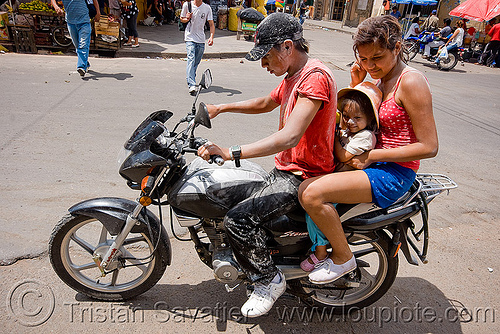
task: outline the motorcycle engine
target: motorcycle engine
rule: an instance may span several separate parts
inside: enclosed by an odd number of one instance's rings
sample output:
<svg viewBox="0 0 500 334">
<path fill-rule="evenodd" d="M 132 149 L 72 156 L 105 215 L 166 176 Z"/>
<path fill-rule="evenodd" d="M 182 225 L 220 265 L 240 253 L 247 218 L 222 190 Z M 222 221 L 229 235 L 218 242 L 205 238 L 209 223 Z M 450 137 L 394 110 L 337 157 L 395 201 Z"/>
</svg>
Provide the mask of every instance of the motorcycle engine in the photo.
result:
<svg viewBox="0 0 500 334">
<path fill-rule="evenodd" d="M 222 283 L 229 283 L 237 280 L 241 273 L 238 265 L 233 256 L 233 252 L 229 246 L 223 226 L 223 219 L 204 219 L 202 225 L 204 230 L 211 242 L 211 247 L 213 247 L 212 266 L 215 278 Z"/>
<path fill-rule="evenodd" d="M 223 283 L 229 283 L 237 280 L 240 274 L 237 268 L 233 258 L 232 252 L 230 248 L 227 248 L 223 250 L 215 251 L 214 254 L 212 264 L 215 278 Z"/>
</svg>

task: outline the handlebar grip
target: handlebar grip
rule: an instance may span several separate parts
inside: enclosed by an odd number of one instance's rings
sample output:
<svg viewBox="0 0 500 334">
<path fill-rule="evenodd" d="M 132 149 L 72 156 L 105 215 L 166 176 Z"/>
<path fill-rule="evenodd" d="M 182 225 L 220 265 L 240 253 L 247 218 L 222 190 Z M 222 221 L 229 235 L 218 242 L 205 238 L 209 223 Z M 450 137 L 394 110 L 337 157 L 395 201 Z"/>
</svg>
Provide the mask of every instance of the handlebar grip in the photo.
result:
<svg viewBox="0 0 500 334">
<path fill-rule="evenodd" d="M 215 162 L 218 166 L 222 166 L 223 165 L 225 161 L 224 160 L 221 156 L 217 155 L 212 155 L 214 156 L 211 156 L 209 161 Z"/>
</svg>

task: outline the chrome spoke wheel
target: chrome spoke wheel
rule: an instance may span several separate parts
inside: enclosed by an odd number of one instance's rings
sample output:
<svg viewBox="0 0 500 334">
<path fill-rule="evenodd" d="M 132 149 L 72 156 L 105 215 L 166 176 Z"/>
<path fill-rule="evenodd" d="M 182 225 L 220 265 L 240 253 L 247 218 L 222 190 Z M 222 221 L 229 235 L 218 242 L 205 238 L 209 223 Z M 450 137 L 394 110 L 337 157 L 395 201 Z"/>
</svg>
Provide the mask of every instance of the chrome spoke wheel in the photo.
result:
<svg viewBox="0 0 500 334">
<path fill-rule="evenodd" d="M 359 245 L 350 245 L 351 249 L 357 260 L 358 268 L 354 271 L 346 275 L 332 283 L 323 285 L 316 285 L 312 284 L 306 279 L 302 280 L 303 289 L 306 294 L 310 295 L 313 300 L 323 305 L 335 307 L 341 312 L 346 311 L 353 307 L 364 307 L 379 299 L 389 288 L 392 284 L 397 274 L 398 262 L 397 257 L 388 257 L 388 238 L 386 234 L 382 234 L 378 240 L 372 235 L 368 236 L 363 234 L 354 234 L 348 242 Z"/>
<path fill-rule="evenodd" d="M 99 266 L 113 242 L 115 237 L 108 232 L 105 225 L 95 218 L 81 215 L 68 215 L 60 221 L 53 231 L 49 244 L 49 253 L 52 266 L 60 278 L 68 285 L 74 289 L 93 298 L 104 300 L 122 300 L 133 297 L 150 289 L 162 276 L 166 268 L 169 257 L 169 250 L 163 240 L 158 240 L 160 234 L 159 225 L 142 225 L 137 227 L 134 233 L 130 233 L 116 253 L 113 261 L 109 263 L 103 275 Z M 116 231 L 116 225 L 109 225 L 113 227 Z M 107 224 L 117 224 L 117 222 L 109 223 Z"/>
</svg>

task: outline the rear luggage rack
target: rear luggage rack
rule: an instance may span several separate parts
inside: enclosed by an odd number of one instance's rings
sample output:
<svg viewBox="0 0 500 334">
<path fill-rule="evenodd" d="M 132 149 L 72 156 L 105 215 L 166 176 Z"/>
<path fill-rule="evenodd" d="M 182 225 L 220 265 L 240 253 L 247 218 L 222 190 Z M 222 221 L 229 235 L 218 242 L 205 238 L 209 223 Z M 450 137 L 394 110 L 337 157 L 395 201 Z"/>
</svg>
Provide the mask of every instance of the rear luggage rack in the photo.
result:
<svg viewBox="0 0 500 334">
<path fill-rule="evenodd" d="M 457 187 L 457 184 L 447 176 L 440 174 L 435 174 L 417 173 L 416 182 L 414 186 L 416 185 L 416 191 L 412 191 L 410 196 L 404 200 L 402 204 L 395 207 L 387 210 L 387 213 L 391 213 L 405 208 L 411 205 L 413 200 L 418 194 L 422 193 L 426 198 L 427 203 L 432 199 L 437 196 L 443 191 L 453 189 Z"/>
<path fill-rule="evenodd" d="M 427 198 L 429 200 L 435 197 L 444 191 L 448 191 L 452 189 L 459 187 L 455 182 L 448 177 L 444 175 L 440 174 L 432 174 L 418 173 L 417 178 L 422 186 L 420 190 Z"/>
</svg>

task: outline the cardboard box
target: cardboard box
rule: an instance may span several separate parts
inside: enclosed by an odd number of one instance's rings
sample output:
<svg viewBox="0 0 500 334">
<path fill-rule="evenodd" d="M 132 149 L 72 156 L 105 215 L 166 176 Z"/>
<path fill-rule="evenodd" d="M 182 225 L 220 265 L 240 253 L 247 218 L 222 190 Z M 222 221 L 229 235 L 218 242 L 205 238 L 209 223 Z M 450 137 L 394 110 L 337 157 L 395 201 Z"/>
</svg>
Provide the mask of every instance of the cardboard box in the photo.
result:
<svg viewBox="0 0 500 334">
<path fill-rule="evenodd" d="M 7 25 L 9 22 L 8 13 L 6 12 L 0 12 L 0 40 L 10 40 L 8 32 Z"/>
</svg>

